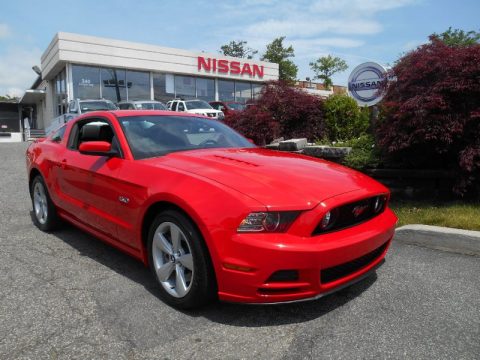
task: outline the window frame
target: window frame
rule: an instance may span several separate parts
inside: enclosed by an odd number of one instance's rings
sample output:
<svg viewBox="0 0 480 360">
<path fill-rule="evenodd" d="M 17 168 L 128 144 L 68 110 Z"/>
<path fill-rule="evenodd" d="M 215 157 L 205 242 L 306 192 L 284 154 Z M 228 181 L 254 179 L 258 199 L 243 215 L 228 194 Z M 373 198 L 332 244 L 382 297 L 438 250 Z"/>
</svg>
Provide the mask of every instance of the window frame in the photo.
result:
<svg viewBox="0 0 480 360">
<path fill-rule="evenodd" d="M 79 152 L 79 139 L 80 129 L 84 126 L 90 123 L 94 122 L 99 121 L 107 123 L 110 127 L 113 133 L 113 137 L 116 138 L 118 154 L 118 158 L 124 159 L 124 151 L 118 139 L 118 135 L 113 125 L 112 121 L 105 117 L 101 116 L 97 116 L 95 117 L 90 117 L 82 119 L 77 121 L 73 124 L 69 134 L 67 145 L 67 149 L 73 151 Z M 112 147 L 114 145 L 112 141 Z M 90 154 L 85 156 L 91 156 Z"/>
</svg>

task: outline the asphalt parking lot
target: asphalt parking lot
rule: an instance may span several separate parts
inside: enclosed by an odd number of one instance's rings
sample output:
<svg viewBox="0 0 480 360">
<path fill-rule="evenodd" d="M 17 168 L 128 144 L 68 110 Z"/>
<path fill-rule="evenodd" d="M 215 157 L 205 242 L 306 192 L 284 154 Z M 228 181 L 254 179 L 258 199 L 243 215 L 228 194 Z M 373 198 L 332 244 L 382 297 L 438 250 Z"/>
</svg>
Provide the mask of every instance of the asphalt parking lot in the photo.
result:
<svg viewBox="0 0 480 360">
<path fill-rule="evenodd" d="M 479 359 L 480 352 L 480 258 L 396 242 L 392 245 L 385 264 L 374 275 L 351 287 L 314 302 L 275 306 L 246 306 L 218 303 L 196 312 L 181 312 L 169 307 L 159 300 L 149 271 L 138 262 L 69 225 L 52 234 L 43 233 L 33 226 L 30 216 L 31 205 L 28 193 L 24 156 L 25 144 L 0 144 L 0 359 L 303 359 L 412 358 L 419 359 Z"/>
</svg>

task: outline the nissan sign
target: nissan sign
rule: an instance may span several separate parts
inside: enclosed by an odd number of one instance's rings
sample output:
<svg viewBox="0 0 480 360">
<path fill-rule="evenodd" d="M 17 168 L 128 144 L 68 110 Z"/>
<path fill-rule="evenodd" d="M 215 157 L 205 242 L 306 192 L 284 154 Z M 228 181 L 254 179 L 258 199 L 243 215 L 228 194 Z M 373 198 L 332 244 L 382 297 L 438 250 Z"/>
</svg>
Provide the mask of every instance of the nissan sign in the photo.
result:
<svg viewBox="0 0 480 360">
<path fill-rule="evenodd" d="M 372 106 L 380 102 L 384 95 L 383 84 L 387 78 L 387 70 L 382 66 L 373 62 L 367 62 L 357 66 L 350 75 L 348 81 L 348 92 L 357 102 L 361 106 Z"/>
<path fill-rule="evenodd" d="M 255 64 L 243 63 L 236 61 L 230 61 L 225 59 L 207 58 L 198 55 L 197 61 L 198 71 L 200 72 L 202 71 L 213 74 L 216 73 L 224 74 L 241 75 L 249 75 L 250 77 L 254 77 L 263 78 L 264 74 L 264 66 L 260 66 Z"/>
</svg>

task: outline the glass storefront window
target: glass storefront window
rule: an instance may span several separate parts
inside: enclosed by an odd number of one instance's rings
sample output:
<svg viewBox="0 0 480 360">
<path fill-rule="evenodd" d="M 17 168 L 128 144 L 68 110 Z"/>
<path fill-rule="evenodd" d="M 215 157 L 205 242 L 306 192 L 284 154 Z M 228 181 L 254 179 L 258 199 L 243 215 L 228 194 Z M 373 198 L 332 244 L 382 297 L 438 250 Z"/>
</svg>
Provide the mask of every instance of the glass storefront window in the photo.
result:
<svg viewBox="0 0 480 360">
<path fill-rule="evenodd" d="M 175 98 L 174 89 L 174 79 L 172 74 L 154 73 L 153 76 L 154 100 L 160 101 L 165 103 Z"/>
<path fill-rule="evenodd" d="M 100 90 L 100 69 L 98 68 L 88 66 L 72 65 L 73 98 L 77 99 L 98 99 L 101 97 Z"/>
<path fill-rule="evenodd" d="M 195 79 L 194 77 L 186 76 L 175 76 L 175 93 L 176 97 L 180 97 L 186 99 L 193 99 L 196 97 L 195 86 Z"/>
<path fill-rule="evenodd" d="M 66 113 L 67 109 L 67 104 L 66 81 L 66 70 L 64 69 L 55 77 L 54 82 L 55 86 L 54 87 L 54 95 L 53 99 L 54 103 L 54 109 L 56 116 Z"/>
<path fill-rule="evenodd" d="M 150 100 L 151 96 L 150 81 L 150 72 L 77 65 L 72 65 L 73 98 L 86 99 L 99 99 L 104 98 L 117 103 L 123 100 Z M 154 99 L 165 103 L 175 98 L 193 99 L 197 98 L 207 101 L 215 101 L 215 79 L 209 78 L 159 73 L 152 73 Z M 246 102 L 251 99 L 259 96 L 263 85 L 249 82 L 218 79 L 218 101 L 231 101 Z M 66 94 L 66 74 L 64 70 L 55 80 L 54 89 L 56 94 Z M 63 102 L 63 97 L 58 99 L 54 105 L 60 113 Z"/>
<path fill-rule="evenodd" d="M 127 84 L 128 100 L 150 100 L 150 75 L 148 72 L 132 71 L 127 71 L 126 75 L 127 79 Z"/>
<path fill-rule="evenodd" d="M 126 71 L 121 69 L 102 68 L 100 71 L 100 74 L 102 82 L 102 97 L 116 103 L 123 100 L 127 100 L 126 81 Z"/>
<path fill-rule="evenodd" d="M 202 99 L 206 101 L 214 101 L 215 99 L 215 83 L 214 79 L 201 78 L 197 78 L 196 81 L 196 86 L 197 98 Z"/>
<path fill-rule="evenodd" d="M 220 101 L 234 101 L 235 99 L 235 85 L 234 81 L 222 80 L 218 80 L 218 96 Z"/>
<path fill-rule="evenodd" d="M 261 95 L 261 92 L 263 88 L 263 85 L 261 84 L 256 83 L 252 83 L 252 88 L 253 98 L 256 99 Z"/>
<path fill-rule="evenodd" d="M 235 81 L 235 101 L 246 103 L 247 101 L 252 99 L 252 96 L 251 83 Z"/>
</svg>

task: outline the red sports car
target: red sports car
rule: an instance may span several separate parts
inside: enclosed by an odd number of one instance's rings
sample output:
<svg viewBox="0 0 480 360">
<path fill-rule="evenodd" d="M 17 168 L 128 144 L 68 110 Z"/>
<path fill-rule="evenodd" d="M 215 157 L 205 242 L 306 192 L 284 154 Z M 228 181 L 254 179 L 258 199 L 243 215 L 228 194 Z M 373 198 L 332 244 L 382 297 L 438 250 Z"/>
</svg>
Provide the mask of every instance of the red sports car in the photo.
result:
<svg viewBox="0 0 480 360">
<path fill-rule="evenodd" d="M 34 222 L 41 230 L 52 231 L 62 218 L 140 260 L 150 267 L 159 285 L 161 296 L 167 303 L 180 308 L 196 307 L 214 299 L 247 303 L 274 303 L 314 299 L 358 281 L 381 264 L 392 239 L 397 218 L 388 207 L 389 192 L 384 186 L 360 173 L 333 163 L 309 157 L 259 148 L 222 123 L 195 115 L 158 111 L 102 111 L 85 114 L 71 121 L 45 139 L 32 143 L 26 153 L 30 189 L 34 212 Z"/>
</svg>

